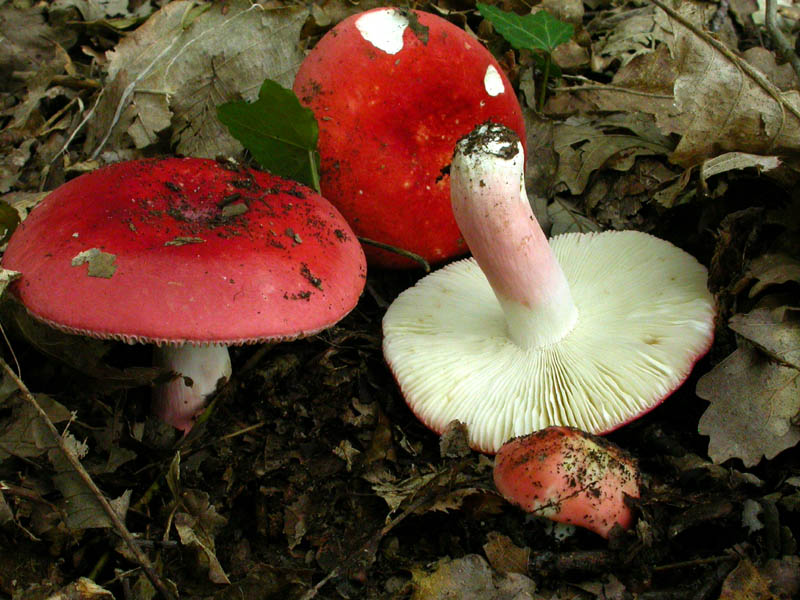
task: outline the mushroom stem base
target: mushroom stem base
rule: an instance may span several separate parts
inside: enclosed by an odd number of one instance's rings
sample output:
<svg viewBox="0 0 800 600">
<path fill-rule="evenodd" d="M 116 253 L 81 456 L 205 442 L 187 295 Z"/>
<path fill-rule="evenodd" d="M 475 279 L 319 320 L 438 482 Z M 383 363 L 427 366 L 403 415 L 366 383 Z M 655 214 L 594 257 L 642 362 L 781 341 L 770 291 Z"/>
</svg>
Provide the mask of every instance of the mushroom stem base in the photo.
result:
<svg viewBox="0 0 800 600">
<path fill-rule="evenodd" d="M 196 418 L 205 408 L 206 398 L 217 389 L 220 379 L 225 380 L 230 377 L 232 369 L 227 346 L 221 345 L 194 346 L 188 344 L 180 346 L 159 347 L 154 350 L 154 365 L 175 372 L 178 376 L 155 389 L 153 397 L 153 412 L 165 422 L 187 433 L 192 429 Z"/>
</svg>

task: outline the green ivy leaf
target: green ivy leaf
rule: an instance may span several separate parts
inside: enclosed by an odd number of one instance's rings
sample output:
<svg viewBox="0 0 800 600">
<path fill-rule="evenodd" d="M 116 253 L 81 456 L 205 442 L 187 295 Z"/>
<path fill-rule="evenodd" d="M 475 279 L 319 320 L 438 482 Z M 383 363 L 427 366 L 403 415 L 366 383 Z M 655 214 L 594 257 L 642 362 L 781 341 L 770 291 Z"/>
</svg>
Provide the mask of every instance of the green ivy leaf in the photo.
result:
<svg viewBox="0 0 800 600">
<path fill-rule="evenodd" d="M 559 45 L 567 41 L 572 37 L 574 30 L 572 25 L 562 22 L 545 11 L 540 11 L 535 13 L 522 16 L 487 5 L 478 3 L 477 7 L 481 15 L 493 24 L 496 30 L 513 46 L 518 49 L 539 50 L 549 54 Z"/>
<path fill-rule="evenodd" d="M 265 80 L 259 91 L 258 99 L 250 104 L 244 101 L 228 102 L 217 107 L 218 120 L 227 126 L 232 135 L 249 151 L 262 168 L 274 174 L 303 183 L 319 191 L 319 155 L 317 151 L 318 127 L 312 111 L 302 106 L 294 93 L 271 80 Z"/>
</svg>

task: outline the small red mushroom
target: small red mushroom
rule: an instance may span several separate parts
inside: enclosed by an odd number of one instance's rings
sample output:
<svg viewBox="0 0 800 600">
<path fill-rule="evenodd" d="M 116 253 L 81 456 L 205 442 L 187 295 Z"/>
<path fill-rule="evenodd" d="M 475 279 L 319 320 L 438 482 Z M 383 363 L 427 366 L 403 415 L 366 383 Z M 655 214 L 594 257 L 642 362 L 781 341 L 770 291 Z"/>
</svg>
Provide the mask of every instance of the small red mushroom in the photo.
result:
<svg viewBox="0 0 800 600">
<path fill-rule="evenodd" d="M 501 447 L 496 456 L 493 474 L 495 485 L 505 499 L 526 511 L 558 522 L 580 526 L 607 538 L 615 524 L 627 530 L 633 522 L 633 513 L 625 497 L 639 498 L 639 472 L 634 460 L 619 447 L 604 439 L 570 427 L 549 427 L 534 433 L 512 439 Z"/>
<path fill-rule="evenodd" d="M 183 375 L 155 391 L 155 411 L 173 426 L 188 432 L 205 403 L 205 396 L 232 372 L 227 346 L 293 339 L 315 334 L 337 322 L 355 306 L 365 282 L 365 258 L 356 237 L 336 209 L 309 188 L 260 171 L 226 166 L 212 160 L 188 158 L 121 162 L 75 178 L 50 193 L 15 230 L 1 264 L 23 274 L 9 289 L 33 317 L 68 333 L 159 345 L 156 363 Z"/>
<path fill-rule="evenodd" d="M 425 12 L 385 7 L 348 17 L 327 33 L 307 56 L 297 74 L 293 88 L 302 103 L 312 109 L 318 121 L 322 192 L 345 216 L 359 236 L 414 252 L 433 264 L 468 252 L 450 209 L 449 168 L 456 140 L 487 119 L 507 125 L 525 139 L 522 113 L 514 91 L 498 63 L 477 39 L 444 19 Z M 391 267 L 411 267 L 417 264 L 399 255 L 369 246 L 365 247 L 370 264 Z"/>
</svg>

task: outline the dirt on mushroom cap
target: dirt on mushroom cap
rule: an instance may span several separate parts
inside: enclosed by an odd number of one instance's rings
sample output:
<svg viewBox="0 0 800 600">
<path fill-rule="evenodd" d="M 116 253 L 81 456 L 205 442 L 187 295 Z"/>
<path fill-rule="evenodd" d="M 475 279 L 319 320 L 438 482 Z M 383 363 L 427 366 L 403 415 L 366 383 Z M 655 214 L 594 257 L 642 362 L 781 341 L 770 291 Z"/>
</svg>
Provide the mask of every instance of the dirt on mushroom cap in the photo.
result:
<svg viewBox="0 0 800 600">
<path fill-rule="evenodd" d="M 355 306 L 366 278 L 363 253 L 352 231 L 336 209 L 309 188 L 262 172 L 229 167 L 206 159 L 163 159 L 119 163 L 76 178 L 51 193 L 20 226 L 3 257 L 3 265 L 23 272 L 23 277 L 13 290 L 34 316 L 61 329 L 94 336 L 162 343 L 181 341 L 239 344 L 268 339 L 288 339 L 314 333 L 333 323 Z M 90 249 L 114 256 L 116 268 L 110 277 L 92 277 L 82 264 L 72 265 L 73 258 Z"/>
</svg>

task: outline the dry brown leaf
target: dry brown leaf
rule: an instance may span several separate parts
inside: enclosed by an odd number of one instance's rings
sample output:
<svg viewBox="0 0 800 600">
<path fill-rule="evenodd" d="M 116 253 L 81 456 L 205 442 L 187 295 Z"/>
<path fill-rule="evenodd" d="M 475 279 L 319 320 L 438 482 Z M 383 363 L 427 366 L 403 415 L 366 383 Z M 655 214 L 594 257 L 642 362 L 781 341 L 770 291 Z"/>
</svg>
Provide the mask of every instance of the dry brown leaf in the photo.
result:
<svg viewBox="0 0 800 600">
<path fill-rule="evenodd" d="M 739 563 L 727 576 L 720 591 L 719 600 L 772 600 L 776 598 L 770 590 L 769 581 L 761 575 L 755 565 L 744 557 Z"/>
<path fill-rule="evenodd" d="M 13 281 L 19 278 L 22 275 L 19 272 L 0 268 L 0 294 L 1 296 L 8 285 Z"/>
<path fill-rule="evenodd" d="M 284 511 L 284 525 L 283 529 L 288 541 L 288 546 L 290 550 L 294 548 L 301 542 L 307 531 L 307 517 L 310 510 L 312 499 L 308 494 L 303 494 L 295 498 L 293 502 L 285 504 Z"/>
<path fill-rule="evenodd" d="M 774 254 L 768 253 L 753 259 L 750 263 L 746 274 L 742 281 L 738 283 L 737 287 L 745 285 L 754 280 L 756 280 L 749 292 L 749 297 L 754 298 L 771 286 L 780 285 L 792 281 L 800 283 L 800 261 L 790 256 L 780 253 Z"/>
<path fill-rule="evenodd" d="M 25 140 L 16 147 L 9 150 L 0 158 L 0 193 L 4 193 L 10 190 L 17 182 L 21 174 L 23 168 L 31 157 L 32 153 L 32 149 L 36 141 L 33 137 Z"/>
<path fill-rule="evenodd" d="M 699 420 L 698 433 L 710 436 L 708 454 L 715 462 L 720 463 L 730 458 L 740 458 L 748 468 L 755 465 L 764 457 L 769 459 L 800 442 L 800 427 L 793 423 L 800 411 L 800 371 L 772 361 L 749 344 L 743 343 L 739 348 L 698 381 L 696 394 L 712 403 Z"/>
<path fill-rule="evenodd" d="M 530 557 L 530 548 L 527 547 L 523 548 L 515 545 L 509 537 L 500 533 L 495 531 L 489 532 L 487 541 L 483 547 L 484 552 L 491 566 L 500 573 L 517 573 L 525 575 L 528 571 L 528 564 Z"/>
<path fill-rule="evenodd" d="M 57 591 L 47 596 L 47 600 L 114 600 L 113 594 L 90 579 L 85 577 L 81 577 Z"/>
<path fill-rule="evenodd" d="M 83 20 L 88 22 L 104 20 L 104 19 L 124 17 L 146 17 L 151 10 L 149 1 L 139 4 L 134 14 L 129 9 L 129 0 L 102 0 L 98 1 L 82 0 L 54 0 L 49 8 L 49 12 L 62 11 L 68 11 L 71 7 L 78 11 Z"/>
<path fill-rule="evenodd" d="M 737 333 L 748 340 L 771 358 L 800 370 L 800 322 L 797 312 L 789 310 L 783 307 L 773 309 L 767 308 L 758 308 L 746 314 L 737 314 L 732 316 L 729 322 L 729 327 Z"/>
<path fill-rule="evenodd" d="M 613 166 L 616 170 L 623 171 L 632 167 L 635 157 L 641 155 L 666 154 L 670 152 L 671 146 L 667 140 L 657 135 L 642 135 L 641 121 L 631 117 L 628 123 L 612 117 L 590 122 L 587 118 L 572 117 L 555 127 L 554 142 L 556 151 L 560 157 L 556 181 L 566 184 L 572 194 L 578 195 L 584 191 L 592 173 L 605 166 Z M 625 127 L 632 133 L 619 133 L 619 127 Z"/>
<path fill-rule="evenodd" d="M 611 60 L 620 60 L 623 67 L 639 55 L 650 53 L 658 42 L 663 42 L 669 34 L 654 19 L 655 7 L 651 6 L 632 8 L 628 5 L 623 5 L 611 11 L 603 11 L 600 16 L 592 20 L 586 28 L 599 39 L 593 45 L 593 53 Z"/>
<path fill-rule="evenodd" d="M 762 73 L 702 31 L 702 26 L 714 5 L 683 2 L 678 20 L 669 17 L 660 9 L 655 13 L 641 12 L 619 22 L 617 28 L 627 21 L 638 33 L 629 37 L 620 36 L 630 47 L 605 47 L 629 57 L 618 71 L 611 85 L 590 84 L 568 87 L 584 101 L 602 111 L 644 112 L 655 115 L 658 126 L 663 133 L 680 135 L 680 141 L 670 156 L 671 161 L 687 168 L 727 152 L 738 152 L 771 156 L 792 155 L 800 151 L 800 93 L 795 89 L 783 93 Z M 656 39 L 664 43 L 655 48 L 644 48 L 643 43 Z"/>
<path fill-rule="evenodd" d="M 97 118 L 91 121 L 87 139 L 87 150 L 97 155 L 109 138 L 112 150 L 122 145 L 122 134 L 128 134 L 137 148 L 144 148 L 158 141 L 160 133 L 172 125 L 171 140 L 178 153 L 195 156 L 237 155 L 242 149 L 217 119 L 216 107 L 225 102 L 241 98 L 254 100 L 261 84 L 267 77 L 289 87 L 302 57 L 297 41 L 307 12 L 300 8 L 269 8 L 243 0 L 210 4 L 199 14 L 197 4 L 190 0 L 180 0 L 168 4 L 152 16 L 132 34 L 124 38 L 108 56 L 109 83 L 97 108 Z"/>
<path fill-rule="evenodd" d="M 556 196 L 553 203 L 548 206 L 547 210 L 549 218 L 552 224 L 550 231 L 550 236 L 571 232 L 576 232 L 583 233 L 597 231 L 601 230 L 600 225 L 583 215 L 574 204 L 563 198 Z"/>
<path fill-rule="evenodd" d="M 0 70 L 4 75 L 0 79 L 0 91 L 17 88 L 27 88 L 24 82 L 8 76 L 13 72 L 27 72 L 34 73 L 54 60 L 57 54 L 56 45 L 68 46 L 76 34 L 64 28 L 58 28 L 46 23 L 44 13 L 47 6 L 43 3 L 13 3 L 4 2 L 0 8 L 0 31 L 2 31 L 3 42 L 0 46 Z"/>
<path fill-rule="evenodd" d="M 460 509 L 467 497 L 486 491 L 472 484 L 469 477 L 453 468 L 446 467 L 437 470 L 417 475 L 401 480 L 397 480 L 386 472 L 373 471 L 363 476 L 370 482 L 375 493 L 386 501 L 390 508 L 391 513 L 409 509 L 418 515 L 431 511 L 444 511 Z"/>
<path fill-rule="evenodd" d="M 742 53 L 742 57 L 750 64 L 762 72 L 769 80 L 774 85 L 782 91 L 786 91 L 800 87 L 800 80 L 789 62 L 778 64 L 774 53 L 765 48 L 756 46 L 748 49 Z"/>
<path fill-rule="evenodd" d="M 434 600 L 457 599 L 484 600 L 532 600 L 537 597 L 535 583 L 527 577 L 514 573 L 500 576 L 495 574 L 483 558 L 474 553 L 455 560 L 447 558 L 438 561 L 431 572 L 421 568 L 412 568 L 412 579 L 414 586 L 413 600 Z"/>
<path fill-rule="evenodd" d="M 578 587 L 593 595 L 596 600 L 624 600 L 631 597 L 630 593 L 622 582 L 615 576 L 609 573 L 603 579 L 579 584 Z"/>
<path fill-rule="evenodd" d="M 779 559 L 769 559 L 761 570 L 761 573 L 770 581 L 770 588 L 780 600 L 789 600 L 800 596 L 800 556 L 796 555 L 786 555 Z"/>
<path fill-rule="evenodd" d="M 681 140 L 670 158 L 675 163 L 688 167 L 725 152 L 733 151 L 772 155 L 792 154 L 800 150 L 800 94 L 796 91 L 782 92 L 767 80 L 765 76 L 734 55 L 700 36 L 678 20 L 669 18 L 675 35 L 669 44 L 676 61 L 678 74 L 674 86 L 675 114 L 657 114 L 659 125 L 665 132 L 681 134 Z"/>
<path fill-rule="evenodd" d="M 748 153 L 738 152 L 728 152 L 705 161 L 702 165 L 700 172 L 701 180 L 705 183 L 707 179 L 715 175 L 733 170 L 738 170 L 748 168 L 754 168 L 760 171 L 768 171 L 776 169 L 780 166 L 780 161 L 777 157 L 771 156 L 762 156 Z"/>
<path fill-rule="evenodd" d="M 181 510 L 175 514 L 173 522 L 178 533 L 182 544 L 195 550 L 200 564 L 207 568 L 209 578 L 213 583 L 226 584 L 230 582 L 216 556 L 215 537 L 218 531 L 227 523 L 226 519 L 217 513 L 215 508 L 209 501 L 209 497 L 206 492 L 198 490 L 187 490 L 181 494 Z"/>
<path fill-rule="evenodd" d="M 11 417 L 4 420 L 3 426 L 0 430 L 0 462 L 11 455 L 23 458 L 27 458 L 41 456 L 56 445 L 51 434 L 36 411 L 29 403 L 16 399 L 4 400 L 3 407 L 11 412 Z M 38 393 L 35 398 L 52 422 L 57 423 L 69 420 L 72 414 L 66 407 L 47 396 Z"/>
<path fill-rule="evenodd" d="M 2 486 L 0 486 L 0 526 L 3 526 L 14 521 L 14 514 L 11 508 L 5 499 L 2 490 Z"/>
<path fill-rule="evenodd" d="M 87 485 L 60 449 L 54 447 L 48 451 L 48 457 L 54 468 L 53 483 L 62 495 L 61 506 L 66 527 L 73 531 L 94 528 L 112 528 L 113 524 L 96 494 Z M 79 442 L 72 434 L 67 432 L 62 436 L 68 450 L 80 460 L 84 458 L 88 452 L 88 445 L 84 442 Z M 124 491 L 119 497 L 110 500 L 110 504 L 123 523 L 129 507 L 132 490 Z"/>
</svg>

